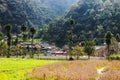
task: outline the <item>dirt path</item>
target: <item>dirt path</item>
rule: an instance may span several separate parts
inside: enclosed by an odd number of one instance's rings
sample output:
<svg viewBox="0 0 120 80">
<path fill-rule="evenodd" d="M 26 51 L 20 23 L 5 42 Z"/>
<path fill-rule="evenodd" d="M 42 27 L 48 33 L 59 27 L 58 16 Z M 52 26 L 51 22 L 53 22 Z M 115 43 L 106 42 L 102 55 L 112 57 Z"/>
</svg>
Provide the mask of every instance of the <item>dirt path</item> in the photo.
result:
<svg viewBox="0 0 120 80">
<path fill-rule="evenodd" d="M 98 68 L 97 70 L 98 74 L 98 78 L 97 76 L 96 80 L 99 80 L 100 77 L 106 68 L 107 67 L 101 67 L 103 68 Z"/>
</svg>

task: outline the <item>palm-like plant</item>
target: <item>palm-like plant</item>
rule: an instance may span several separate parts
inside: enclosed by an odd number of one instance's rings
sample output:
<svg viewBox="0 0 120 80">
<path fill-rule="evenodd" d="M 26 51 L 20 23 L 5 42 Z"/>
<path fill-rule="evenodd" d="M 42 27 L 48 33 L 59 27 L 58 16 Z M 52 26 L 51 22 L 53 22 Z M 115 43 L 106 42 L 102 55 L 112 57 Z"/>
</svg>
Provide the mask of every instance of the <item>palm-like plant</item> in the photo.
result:
<svg viewBox="0 0 120 80">
<path fill-rule="evenodd" d="M 27 27 L 23 24 L 21 27 L 21 31 L 24 32 L 26 31 Z"/>
<path fill-rule="evenodd" d="M 24 38 L 27 38 L 25 32 L 27 29 L 27 28 L 24 24 L 21 26 L 22 36 L 23 41 L 27 40 Z"/>
<path fill-rule="evenodd" d="M 35 33 L 36 33 L 36 30 L 33 26 L 31 29 L 30 27 L 30 32 L 32 40 L 31 43 L 33 46 L 33 41 Z M 33 57 L 33 51 L 30 56 L 32 59 Z"/>
<path fill-rule="evenodd" d="M 73 40 L 73 27 L 75 23 L 75 22 L 72 18 L 70 21 L 71 28 L 68 35 L 68 40 L 69 50 L 70 58 L 68 59 L 73 60 L 72 56 L 72 52 Z"/>
<path fill-rule="evenodd" d="M 7 56 L 9 59 L 10 55 L 10 51 L 11 41 L 12 37 L 11 36 L 11 32 L 12 26 L 9 24 L 8 23 L 5 27 L 5 29 L 7 33 L 7 40 L 8 50 L 8 54 Z"/>
<path fill-rule="evenodd" d="M 32 40 L 32 44 L 33 44 L 34 34 L 35 36 L 36 30 L 33 26 L 31 29 L 30 27 L 30 31 Z"/>
<path fill-rule="evenodd" d="M 0 42 L 3 38 L 3 34 L 4 33 L 0 32 Z"/>
<path fill-rule="evenodd" d="M 5 27 L 5 29 L 7 32 L 11 32 L 12 26 L 11 24 L 7 24 Z"/>
</svg>

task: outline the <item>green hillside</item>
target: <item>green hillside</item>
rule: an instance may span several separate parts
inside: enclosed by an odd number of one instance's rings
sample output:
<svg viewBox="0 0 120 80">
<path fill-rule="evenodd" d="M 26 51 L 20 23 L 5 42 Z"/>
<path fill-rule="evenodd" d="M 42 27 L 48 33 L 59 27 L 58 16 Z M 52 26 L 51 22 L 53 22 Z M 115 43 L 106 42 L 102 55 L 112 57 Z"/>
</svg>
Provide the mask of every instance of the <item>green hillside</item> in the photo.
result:
<svg viewBox="0 0 120 80">
<path fill-rule="evenodd" d="M 3 26 L 9 23 L 13 25 L 14 28 L 13 32 L 19 32 L 15 30 L 22 24 L 26 24 L 29 27 L 33 26 L 40 27 L 44 25 L 45 24 L 47 24 L 58 16 L 63 15 L 66 11 L 70 11 L 69 10 L 72 5 L 73 4 L 77 1 L 79 0 L 71 0 L 73 1 L 69 0 L 0 0 L 0 24 L 2 27 L 3 29 Z"/>
<path fill-rule="evenodd" d="M 58 45 L 61 46 L 65 44 L 67 44 L 68 39 L 67 39 L 69 28 L 70 30 L 70 26 L 69 22 L 70 18 L 73 18 L 75 20 L 75 24 L 73 29 L 74 37 L 74 43 L 75 43 L 86 40 L 95 40 L 97 44 L 103 44 L 104 42 L 104 38 L 105 34 L 107 31 L 111 31 L 114 35 L 116 37 L 119 39 L 119 35 L 120 31 L 119 32 L 120 26 L 120 1 L 118 0 L 85 0 L 79 0 L 78 4 L 74 5 L 71 9 L 66 16 L 62 17 L 59 19 L 52 22 L 49 26 L 50 26 L 46 34 L 45 34 L 43 39 L 48 41 L 50 42 L 54 42 Z"/>
</svg>

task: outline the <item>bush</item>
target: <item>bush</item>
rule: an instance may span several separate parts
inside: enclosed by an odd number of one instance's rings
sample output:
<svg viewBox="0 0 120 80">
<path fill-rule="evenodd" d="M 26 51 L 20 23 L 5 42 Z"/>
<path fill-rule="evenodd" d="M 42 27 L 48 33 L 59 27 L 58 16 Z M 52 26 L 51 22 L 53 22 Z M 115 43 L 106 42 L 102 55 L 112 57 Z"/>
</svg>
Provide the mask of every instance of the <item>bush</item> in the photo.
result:
<svg viewBox="0 0 120 80">
<path fill-rule="evenodd" d="M 74 60 L 73 57 L 70 57 L 69 59 L 70 61 Z"/>
<path fill-rule="evenodd" d="M 0 56 L 6 56 L 8 51 L 7 49 L 8 49 L 7 43 L 3 42 L 1 42 L 0 45 Z"/>
<path fill-rule="evenodd" d="M 111 60 L 120 60 L 120 54 L 113 54 L 109 56 L 108 59 Z"/>
</svg>

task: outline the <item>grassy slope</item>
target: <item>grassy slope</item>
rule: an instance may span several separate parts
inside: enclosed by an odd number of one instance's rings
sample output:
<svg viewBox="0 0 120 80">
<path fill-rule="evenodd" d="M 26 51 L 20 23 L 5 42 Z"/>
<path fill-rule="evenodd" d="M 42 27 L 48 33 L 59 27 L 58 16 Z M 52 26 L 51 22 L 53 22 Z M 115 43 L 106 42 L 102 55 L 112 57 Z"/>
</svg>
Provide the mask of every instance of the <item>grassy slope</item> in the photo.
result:
<svg viewBox="0 0 120 80">
<path fill-rule="evenodd" d="M 35 66 L 41 66 L 55 62 L 57 61 L 45 60 L 40 60 L 26 59 L 20 59 L 12 58 L 8 59 L 4 58 L 1 58 L 0 61 L 0 80 L 28 80 L 27 75 L 26 77 L 26 73 L 30 72 Z"/>
</svg>

